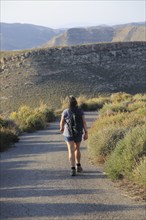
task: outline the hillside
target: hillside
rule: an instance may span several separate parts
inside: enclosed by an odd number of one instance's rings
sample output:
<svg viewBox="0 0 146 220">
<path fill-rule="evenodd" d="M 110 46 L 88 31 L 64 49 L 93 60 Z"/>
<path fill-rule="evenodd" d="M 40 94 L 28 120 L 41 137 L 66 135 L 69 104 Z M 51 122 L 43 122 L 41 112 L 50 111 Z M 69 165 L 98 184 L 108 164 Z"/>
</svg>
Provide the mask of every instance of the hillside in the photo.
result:
<svg viewBox="0 0 146 220">
<path fill-rule="evenodd" d="M 76 45 L 92 43 L 103 42 L 111 42 L 114 36 L 114 29 L 111 27 L 105 27 L 99 26 L 99 27 L 81 28 L 73 28 L 69 29 L 63 33 L 59 35 L 52 38 L 46 45 L 47 48 L 47 46 L 51 47 L 56 46 L 61 46 Z"/>
<path fill-rule="evenodd" d="M 112 40 L 112 42 L 121 42 L 138 41 L 146 41 L 146 26 L 128 26 L 121 28 L 117 28 L 115 32 L 115 34 Z"/>
<path fill-rule="evenodd" d="M 105 42 L 113 42 L 146 41 L 146 22 L 136 22 L 138 23 L 133 23 L 110 26 L 105 25 L 77 28 L 78 27 L 67 29 L 55 29 L 29 24 L 24 24 L 16 23 L 12 24 L 4 23 L 0 23 L 1 26 L 0 31 L 1 50 L 16 50 L 29 49 L 43 47 L 67 46 L 74 45 L 89 44 Z"/>
<path fill-rule="evenodd" d="M 135 93 L 146 92 L 145 81 L 145 72 L 146 64 L 145 60 L 146 54 L 146 42 L 127 42 L 125 43 L 114 43 L 96 44 L 77 46 L 31 50 L 18 52 L 1 52 L 1 70 L 0 68 L 1 76 L 0 80 L 1 88 L 1 112 L 11 111 L 17 109 L 20 105 L 25 104 L 36 106 L 42 101 L 49 103 L 55 107 L 59 107 L 61 99 L 70 94 L 77 96 L 81 94 L 92 96 L 103 93 L 109 93 L 122 91 L 134 94 Z"/>
<path fill-rule="evenodd" d="M 72 28 L 67 30 L 63 33 L 54 37 L 50 40 L 48 42 L 45 46 L 46 47 L 62 46 L 77 45 L 94 43 L 109 42 L 120 42 L 141 41 L 146 41 L 146 27 L 145 23 L 133 23 L 129 24 L 121 25 L 111 26 L 113 27 L 105 26 L 98 26 L 86 28 Z"/>
<path fill-rule="evenodd" d="M 29 24 L 25 24 L 15 23 L 11 24 L 7 23 L 0 23 L 1 28 L 0 29 L 0 34 L 1 50 L 15 50 L 28 49 L 38 47 L 43 44 L 45 43 L 54 36 L 60 33 L 62 33 L 62 30 L 56 30 L 49 28 L 41 26 Z"/>
</svg>

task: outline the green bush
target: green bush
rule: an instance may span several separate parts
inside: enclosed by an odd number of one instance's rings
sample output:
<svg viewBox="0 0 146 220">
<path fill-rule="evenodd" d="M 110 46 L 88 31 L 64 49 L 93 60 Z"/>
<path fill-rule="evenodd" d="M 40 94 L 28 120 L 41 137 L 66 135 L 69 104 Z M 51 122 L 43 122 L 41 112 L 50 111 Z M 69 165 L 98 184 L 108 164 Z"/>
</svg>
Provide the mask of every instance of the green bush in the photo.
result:
<svg viewBox="0 0 146 220">
<path fill-rule="evenodd" d="M 124 177 L 131 178 L 131 175 L 132 171 L 136 166 L 136 165 L 140 160 L 146 153 L 146 139 L 145 126 L 142 126 L 138 125 L 138 126 L 130 130 L 121 141 L 118 142 L 116 147 L 114 151 L 112 153 L 107 160 L 105 164 L 105 169 L 108 175 L 113 179 L 117 179 L 121 177 Z"/>
<path fill-rule="evenodd" d="M 128 94 L 124 93 L 114 93 L 116 94 L 112 94 L 110 98 L 111 101 L 110 102 L 106 102 L 102 109 L 99 112 L 99 113 L 101 116 L 105 115 L 109 115 L 116 114 L 118 112 L 131 112 L 137 110 L 141 108 L 146 108 L 146 100 L 144 95 L 132 96 Z"/>
<path fill-rule="evenodd" d="M 111 103 L 109 104 L 105 104 L 101 110 L 99 111 L 99 115 L 103 116 L 104 115 L 111 115 L 115 114 L 119 112 L 127 112 L 128 110 L 127 105 L 126 107 L 125 103 L 113 103 L 115 104 Z"/>
<path fill-rule="evenodd" d="M 100 108 L 101 108 L 101 104 L 100 106 L 98 103 L 91 101 L 87 101 L 89 102 L 83 103 L 79 106 L 85 111 L 94 111 Z"/>
<path fill-rule="evenodd" d="M 42 114 L 44 115 L 46 123 L 47 122 L 53 122 L 55 120 L 55 116 L 54 111 L 47 108 L 43 110 Z"/>
<path fill-rule="evenodd" d="M 83 95 L 79 95 L 81 96 L 77 97 L 78 106 L 84 110 L 85 111 L 94 111 L 99 109 L 102 108 L 105 103 L 109 103 L 110 101 L 110 97 L 107 97 L 101 96 L 93 98 L 89 98 Z M 66 97 L 65 99 L 61 100 L 62 105 L 61 107 L 61 111 L 65 109 L 66 108 L 68 108 L 68 102 L 67 104 L 68 98 Z"/>
<path fill-rule="evenodd" d="M 133 170 L 132 175 L 133 180 L 140 184 L 140 185 L 144 185 L 142 186 L 146 187 L 146 156 L 142 158 L 141 159 L 139 163 L 138 162 L 135 169 Z"/>
<path fill-rule="evenodd" d="M 138 94 L 140 93 L 137 94 L 133 96 L 133 100 L 138 101 L 145 101 L 146 103 L 146 94 Z"/>
<path fill-rule="evenodd" d="M 41 114 L 43 117 L 44 115 L 45 122 L 53 122 L 55 120 L 55 116 L 54 111 L 51 107 L 49 108 L 46 104 L 42 103 L 41 103 L 39 107 L 35 109 L 34 108 L 34 112 Z"/>
<path fill-rule="evenodd" d="M 18 139 L 18 135 L 17 135 L 11 130 L 7 128 L 0 128 L 0 152 L 5 150 L 6 149 L 11 146 L 12 143 L 18 142 L 19 138 Z"/>
<path fill-rule="evenodd" d="M 146 95 L 139 94 L 132 96 L 128 94 L 117 93 L 110 96 L 110 101 L 106 102 L 103 106 L 99 111 L 98 115 L 98 119 L 94 122 L 89 130 L 88 149 L 91 157 L 94 161 L 98 163 L 100 162 L 105 163 L 105 169 L 109 177 L 113 179 L 124 178 L 128 178 L 133 181 L 136 181 L 143 185 L 146 184 L 145 169 L 145 159 L 143 159 L 146 154 L 146 143 L 145 126 L 146 108 L 145 104 L 146 100 Z"/>
<path fill-rule="evenodd" d="M 105 103 L 109 103 L 110 102 L 110 98 L 108 97 L 96 97 L 98 98 L 94 98 L 86 99 L 87 100 L 83 99 L 81 103 L 80 98 L 79 100 L 80 105 L 79 103 L 79 105 L 83 110 L 88 111 L 92 111 L 101 109 L 104 105 Z"/>
<path fill-rule="evenodd" d="M 102 129 L 98 130 L 98 129 L 94 132 L 90 130 L 88 143 L 88 147 L 90 151 L 91 156 L 95 159 L 96 157 L 96 161 L 101 163 L 105 161 L 107 156 L 114 150 L 118 141 L 124 137 L 125 130 L 122 128 L 113 125 L 111 126 L 103 127 Z"/>
<path fill-rule="evenodd" d="M 111 95 L 111 99 L 112 103 L 122 102 L 127 101 L 131 101 L 133 97 L 131 97 L 133 96 L 127 93 L 121 92 L 117 92 L 119 93 L 114 93 Z"/>
<path fill-rule="evenodd" d="M 129 112 L 137 110 L 141 108 L 146 108 L 146 105 L 144 101 L 136 101 L 129 103 L 128 107 L 128 111 L 131 111 Z"/>
<path fill-rule="evenodd" d="M 16 122 L 19 126 L 22 131 L 27 131 L 29 132 L 41 129 L 45 127 L 46 126 L 46 122 L 49 122 L 55 119 L 54 113 L 53 110 L 48 109 L 46 105 L 42 104 L 41 105 L 40 107 L 35 109 L 31 109 L 31 108 L 27 106 L 23 106 L 18 109 L 18 112 L 15 112 L 11 113 L 10 118 L 16 121 Z"/>
<path fill-rule="evenodd" d="M 25 131 L 29 132 L 41 129 L 45 127 L 47 122 L 53 121 L 55 118 L 53 110 L 47 108 L 47 106 L 43 104 L 41 104 L 41 105 L 39 108 L 33 109 L 27 106 L 23 106 L 18 109 L 18 112 L 12 112 L 10 115 L 10 119 L 3 119 L 2 115 L 1 117 L 0 115 L 0 151 L 2 151 L 7 148 L 13 143 L 19 140 L 18 135 L 19 135 L 21 131 Z"/>
<path fill-rule="evenodd" d="M 4 119 L 1 115 L 0 117 L 0 151 L 3 151 L 10 146 L 15 142 L 17 142 L 19 140 L 18 136 L 20 132 L 19 128 L 18 127 L 15 123 L 14 121 L 8 119 Z"/>
<path fill-rule="evenodd" d="M 29 116 L 26 120 L 23 126 L 23 131 L 25 131 L 29 132 L 41 129 L 45 127 L 45 119 L 43 115 L 39 114 L 33 114 Z"/>
<path fill-rule="evenodd" d="M 142 125 L 141 126 L 145 124 L 145 119 L 143 113 L 139 112 L 133 112 L 129 113 L 127 112 L 125 113 L 121 112 L 123 113 L 118 113 L 114 115 L 109 115 L 99 116 L 92 126 L 89 131 L 88 147 L 90 155 L 95 158 L 97 162 L 101 162 L 105 161 L 107 157 L 113 150 L 116 146 L 116 144 L 119 140 L 123 138 L 125 134 L 126 133 L 131 129 L 138 125 Z"/>
</svg>

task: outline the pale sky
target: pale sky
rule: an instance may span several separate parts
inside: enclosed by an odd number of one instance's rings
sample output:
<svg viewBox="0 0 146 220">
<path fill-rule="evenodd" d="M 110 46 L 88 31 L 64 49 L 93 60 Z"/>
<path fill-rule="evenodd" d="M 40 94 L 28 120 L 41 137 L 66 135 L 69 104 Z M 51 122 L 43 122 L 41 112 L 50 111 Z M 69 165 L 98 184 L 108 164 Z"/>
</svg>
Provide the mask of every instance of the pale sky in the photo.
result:
<svg viewBox="0 0 146 220">
<path fill-rule="evenodd" d="M 91 26 L 105 24 L 110 25 L 127 23 L 132 22 L 140 22 L 146 20 L 146 14 L 145 10 L 146 4 L 145 0 L 93 0 L 95 1 L 89 0 L 57 0 L 16 0 L 0 0 L 1 4 L 1 22 L 12 23 L 23 23 L 34 24 L 48 27 L 53 28 L 67 28 L 77 26 Z"/>
</svg>

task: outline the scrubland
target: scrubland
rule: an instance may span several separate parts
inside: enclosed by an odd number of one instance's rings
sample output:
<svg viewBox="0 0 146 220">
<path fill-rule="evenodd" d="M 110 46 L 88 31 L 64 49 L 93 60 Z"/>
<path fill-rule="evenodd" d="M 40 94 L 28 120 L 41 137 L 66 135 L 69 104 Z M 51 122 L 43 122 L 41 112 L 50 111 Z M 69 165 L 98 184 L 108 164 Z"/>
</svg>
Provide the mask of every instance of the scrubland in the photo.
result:
<svg viewBox="0 0 146 220">
<path fill-rule="evenodd" d="M 89 154 L 92 161 L 97 164 L 102 164 L 106 173 L 112 180 L 125 179 L 132 181 L 141 186 L 146 187 L 146 136 L 146 94 L 140 94 L 132 95 L 125 93 L 113 93 L 112 95 L 106 96 L 99 96 L 92 98 L 87 97 L 82 95 L 82 96 L 77 97 L 78 103 L 81 108 L 86 111 L 96 110 L 98 115 L 97 119 L 89 130 L 88 149 Z M 13 143 L 19 141 L 19 135 L 23 132 L 31 132 L 36 130 L 45 128 L 48 123 L 55 120 L 55 117 L 59 115 L 63 109 L 67 107 L 67 99 L 61 100 L 61 106 L 59 110 L 54 110 L 43 103 L 38 108 L 32 108 L 28 106 L 22 106 L 16 111 L 11 113 L 7 119 L 1 116 L 0 119 L 0 136 L 1 144 L 0 151 L 7 149 Z"/>
</svg>

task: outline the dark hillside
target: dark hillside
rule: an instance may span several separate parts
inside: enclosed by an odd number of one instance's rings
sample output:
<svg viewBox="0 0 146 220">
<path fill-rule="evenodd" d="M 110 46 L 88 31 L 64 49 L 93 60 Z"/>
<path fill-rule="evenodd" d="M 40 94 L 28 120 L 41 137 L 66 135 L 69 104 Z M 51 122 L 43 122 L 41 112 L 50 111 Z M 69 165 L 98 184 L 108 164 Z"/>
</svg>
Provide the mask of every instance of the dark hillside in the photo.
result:
<svg viewBox="0 0 146 220">
<path fill-rule="evenodd" d="M 0 34 L 1 50 L 17 50 L 35 48 L 45 43 L 54 36 L 62 32 L 61 30 L 56 30 L 49 28 L 41 26 L 29 24 L 25 24 L 15 23 L 11 24 L 7 23 L 0 23 L 1 28 L 0 29 Z"/>
<path fill-rule="evenodd" d="M 57 48 L 43 49 L 24 51 L 17 53 L 1 53 L 2 58 L 1 61 L 1 79 L 0 81 L 2 90 L 1 91 L 1 111 L 10 111 L 16 109 L 23 104 L 28 104 L 34 107 L 42 101 L 49 103 L 56 107 L 60 105 L 60 99 L 65 97 L 66 95 L 73 94 L 76 96 L 83 94 L 93 96 L 99 93 L 110 93 L 122 91 L 134 94 L 135 93 L 146 92 L 145 82 L 146 56 L 146 42 L 131 42 L 127 43 L 114 43 L 98 44 L 77 46 Z"/>
</svg>

